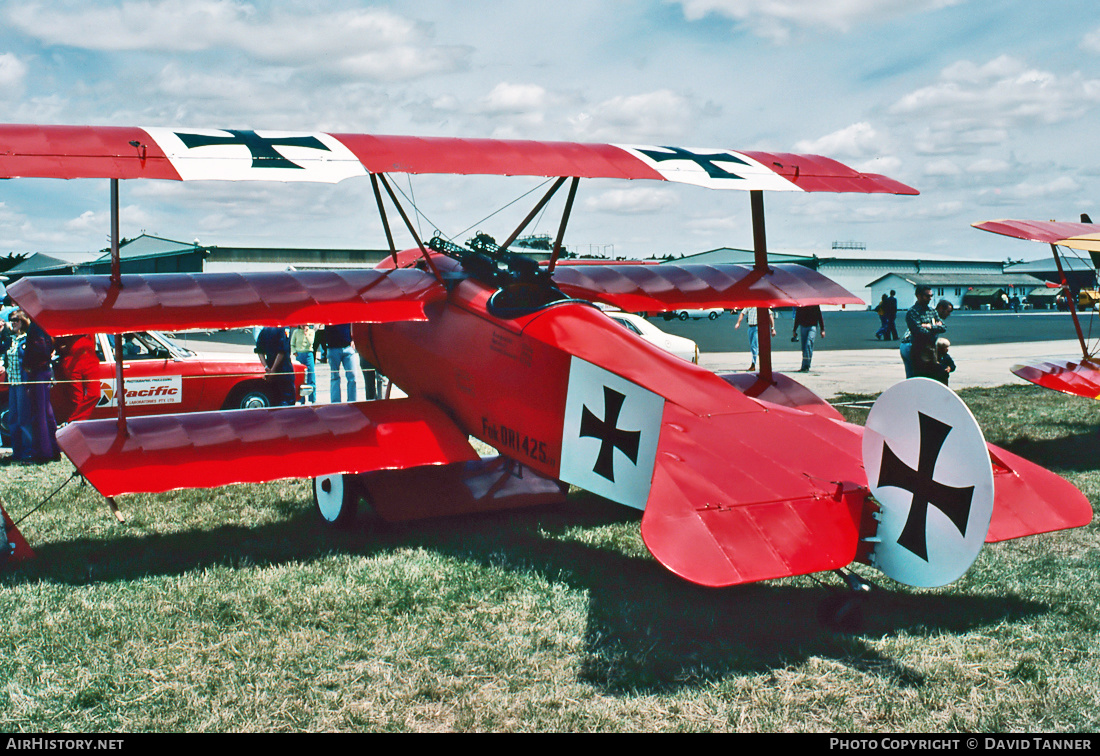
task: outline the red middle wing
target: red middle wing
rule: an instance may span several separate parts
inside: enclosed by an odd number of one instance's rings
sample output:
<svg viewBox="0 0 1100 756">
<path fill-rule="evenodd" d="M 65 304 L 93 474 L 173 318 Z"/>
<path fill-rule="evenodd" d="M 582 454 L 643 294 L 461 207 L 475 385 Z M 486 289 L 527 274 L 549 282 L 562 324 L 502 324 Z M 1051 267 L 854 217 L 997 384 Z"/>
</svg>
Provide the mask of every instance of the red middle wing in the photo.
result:
<svg viewBox="0 0 1100 756">
<path fill-rule="evenodd" d="M 769 266 L 767 273 L 760 273 L 749 266 L 730 264 L 688 264 L 682 265 L 662 264 L 658 265 L 592 265 L 559 267 L 554 272 L 554 280 L 562 292 L 572 297 L 600 301 L 633 312 L 656 312 L 675 309 L 725 307 L 773 307 L 824 304 L 845 304 L 864 305 L 863 301 L 820 273 L 804 266 L 791 264 Z"/>
<path fill-rule="evenodd" d="M 309 323 L 383 322 L 395 320 L 424 320 L 424 304 L 445 295 L 445 288 L 434 278 L 418 269 L 399 270 L 295 271 L 240 274 L 162 274 L 121 276 L 121 287 L 112 286 L 108 276 L 60 276 L 23 278 L 8 288 L 12 298 L 52 336 L 97 332 L 205 329 Z"/>
</svg>

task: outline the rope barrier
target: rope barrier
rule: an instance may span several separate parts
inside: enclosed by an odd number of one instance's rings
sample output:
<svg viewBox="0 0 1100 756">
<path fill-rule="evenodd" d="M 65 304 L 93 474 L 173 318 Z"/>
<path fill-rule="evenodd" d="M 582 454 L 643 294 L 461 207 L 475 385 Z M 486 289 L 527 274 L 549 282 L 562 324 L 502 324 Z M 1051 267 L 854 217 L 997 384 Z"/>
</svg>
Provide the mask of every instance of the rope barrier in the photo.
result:
<svg viewBox="0 0 1100 756">
<path fill-rule="evenodd" d="M 71 476 L 64 481 L 61 485 L 29 511 L 17 520 L 12 523 L 17 527 L 25 520 L 48 502 L 67 485 L 75 478 L 80 477 L 83 483 L 83 479 L 78 470 L 74 470 Z"/>
</svg>

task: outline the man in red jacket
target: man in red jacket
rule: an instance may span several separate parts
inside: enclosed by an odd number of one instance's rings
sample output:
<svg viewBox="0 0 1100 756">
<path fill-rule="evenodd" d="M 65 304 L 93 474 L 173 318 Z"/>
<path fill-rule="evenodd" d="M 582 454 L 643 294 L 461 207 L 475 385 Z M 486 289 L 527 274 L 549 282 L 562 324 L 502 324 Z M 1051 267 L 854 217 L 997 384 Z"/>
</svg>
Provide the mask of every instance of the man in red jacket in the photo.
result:
<svg viewBox="0 0 1100 756">
<path fill-rule="evenodd" d="M 73 422 L 90 418 L 100 398 L 100 383 L 98 377 L 99 360 L 96 354 L 92 336 L 80 335 L 55 339 L 55 349 L 58 355 L 56 366 L 54 404 L 57 422 Z"/>
</svg>

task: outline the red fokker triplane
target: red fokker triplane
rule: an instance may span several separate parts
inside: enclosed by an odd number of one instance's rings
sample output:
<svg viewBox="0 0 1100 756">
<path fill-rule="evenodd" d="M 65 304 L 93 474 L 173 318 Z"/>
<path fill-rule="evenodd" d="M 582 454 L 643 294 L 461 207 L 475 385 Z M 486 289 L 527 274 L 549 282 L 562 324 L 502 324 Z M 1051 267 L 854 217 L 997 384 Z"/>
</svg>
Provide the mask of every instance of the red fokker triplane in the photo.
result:
<svg viewBox="0 0 1100 756">
<path fill-rule="evenodd" d="M 1034 221 L 1026 220 L 998 220 L 972 224 L 975 228 L 1011 237 L 1049 244 L 1061 279 L 1055 286 L 1060 290 L 1070 312 L 1082 354 L 1081 360 L 1050 359 L 1013 366 L 1012 373 L 1039 386 L 1066 393 L 1100 400 L 1100 354 L 1087 342 L 1078 314 L 1078 307 L 1087 305 L 1089 310 L 1096 311 L 1096 292 L 1081 291 L 1078 297 L 1068 282 L 1060 246 L 1087 252 L 1091 255 L 1094 268 L 1100 260 L 1100 231 L 1085 214 L 1080 222 Z"/>
<path fill-rule="evenodd" d="M 331 523 L 347 521 L 364 495 L 384 519 L 413 519 L 560 500 L 568 483 L 641 511 L 641 535 L 655 558 L 676 575 L 705 586 L 724 586 L 842 568 L 860 560 L 912 585 L 942 585 L 963 574 L 984 542 L 1085 525 L 1093 510 L 1081 492 L 1057 475 L 985 442 L 968 411 L 951 391 L 927 379 L 912 379 L 885 393 L 864 428 L 846 422 L 830 404 L 771 368 L 767 329 L 761 329 L 761 372 L 718 375 L 664 352 L 616 324 L 592 303 L 639 311 L 863 303 L 809 267 L 768 264 L 764 230 L 763 191 L 917 194 L 911 187 L 818 156 L 652 146 L 198 129 L 32 126 L 0 126 L 0 177 L 111 178 L 115 251 L 119 179 L 327 181 L 369 176 L 392 255 L 377 269 L 238 274 L 121 275 L 24 278 L 9 289 L 17 303 L 50 334 L 354 322 L 354 343 L 361 354 L 409 395 L 405 398 L 356 403 L 125 418 L 74 423 L 58 432 L 59 446 L 104 497 L 297 477 L 311 477 L 320 514 Z M 568 265 L 558 263 L 579 180 L 583 178 L 654 180 L 749 191 L 756 254 L 755 265 Z M 387 175 L 392 173 L 520 175 L 554 178 L 553 186 L 503 244 L 472 246 L 419 238 Z M 508 249 L 552 196 L 568 183 L 550 263 L 541 265 Z M 387 196 L 415 243 L 412 249 L 397 251 L 383 196 Z M 499 458 L 482 458 L 470 444 L 471 436 L 499 450 Z"/>
</svg>

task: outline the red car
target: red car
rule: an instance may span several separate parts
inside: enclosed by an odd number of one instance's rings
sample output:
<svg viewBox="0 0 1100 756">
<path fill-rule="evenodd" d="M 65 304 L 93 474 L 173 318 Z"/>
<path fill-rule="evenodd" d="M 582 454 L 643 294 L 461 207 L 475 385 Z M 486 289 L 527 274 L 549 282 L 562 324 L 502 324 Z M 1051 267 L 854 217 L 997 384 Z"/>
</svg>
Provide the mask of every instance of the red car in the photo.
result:
<svg viewBox="0 0 1100 756">
<path fill-rule="evenodd" d="M 274 391 L 264 377 L 264 370 L 257 355 L 245 352 L 196 352 L 181 346 L 162 333 L 151 331 L 123 334 L 123 367 L 127 392 L 125 402 L 127 416 L 265 407 L 274 404 Z M 92 418 L 108 418 L 117 416 L 117 401 L 115 393 L 114 335 L 94 334 L 96 353 L 99 358 L 100 399 Z M 6 374 L 0 366 L 0 408 L 6 415 L 7 399 Z M 295 386 L 297 395 L 304 380 L 305 368 L 295 362 Z M 0 424 L 6 438 L 6 422 Z"/>
</svg>

